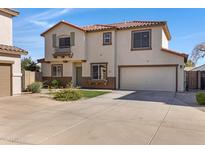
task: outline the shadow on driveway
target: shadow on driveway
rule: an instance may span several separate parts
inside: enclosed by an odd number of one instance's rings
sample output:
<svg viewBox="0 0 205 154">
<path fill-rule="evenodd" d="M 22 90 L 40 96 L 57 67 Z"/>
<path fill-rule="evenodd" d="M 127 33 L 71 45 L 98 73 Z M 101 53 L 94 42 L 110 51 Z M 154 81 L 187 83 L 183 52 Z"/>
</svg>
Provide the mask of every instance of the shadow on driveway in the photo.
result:
<svg viewBox="0 0 205 154">
<path fill-rule="evenodd" d="M 161 102 L 169 104 L 172 104 L 174 99 L 175 99 L 176 94 L 174 92 L 170 92 L 154 91 L 134 91 L 134 92 L 127 95 L 123 96 L 117 99 L 123 100 L 127 100 L 140 101 L 150 102 L 153 103 L 157 102 Z"/>
<path fill-rule="evenodd" d="M 178 93 L 172 92 L 154 91 L 135 91 L 131 93 L 130 93 L 119 98 L 117 99 L 122 100 L 133 100 L 133 102 L 136 101 L 143 101 L 146 103 L 154 103 L 158 102 L 162 103 L 175 105 L 182 106 L 187 106 L 196 107 L 201 110 L 205 111 L 205 107 L 204 106 L 200 106 L 196 103 L 195 94 L 196 93 L 190 92 Z"/>
</svg>

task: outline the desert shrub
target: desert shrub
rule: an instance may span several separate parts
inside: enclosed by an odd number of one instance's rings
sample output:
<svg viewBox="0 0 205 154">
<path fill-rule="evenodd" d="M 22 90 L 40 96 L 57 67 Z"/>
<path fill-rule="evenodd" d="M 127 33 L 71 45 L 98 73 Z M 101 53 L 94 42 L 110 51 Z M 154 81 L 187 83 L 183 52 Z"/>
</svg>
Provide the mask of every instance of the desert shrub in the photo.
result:
<svg viewBox="0 0 205 154">
<path fill-rule="evenodd" d="M 72 101 L 80 99 L 82 96 L 81 91 L 79 90 L 74 89 L 70 88 L 71 89 L 59 90 L 61 91 L 54 92 L 54 99 L 60 101 Z"/>
<path fill-rule="evenodd" d="M 59 88 L 60 84 L 60 81 L 55 79 L 51 81 L 51 86 L 54 88 Z"/>
<path fill-rule="evenodd" d="M 198 104 L 201 105 L 205 105 L 205 93 L 203 92 L 200 92 L 196 93 L 196 99 Z"/>
<path fill-rule="evenodd" d="M 51 86 L 48 86 L 48 94 L 51 95 L 53 94 L 53 90 Z"/>
<path fill-rule="evenodd" d="M 41 82 L 35 82 L 27 86 L 27 91 L 34 93 L 40 93 L 43 85 L 42 84 Z"/>
<path fill-rule="evenodd" d="M 71 81 L 67 83 L 66 88 L 73 88 L 74 86 L 73 87 L 73 82 Z"/>
</svg>

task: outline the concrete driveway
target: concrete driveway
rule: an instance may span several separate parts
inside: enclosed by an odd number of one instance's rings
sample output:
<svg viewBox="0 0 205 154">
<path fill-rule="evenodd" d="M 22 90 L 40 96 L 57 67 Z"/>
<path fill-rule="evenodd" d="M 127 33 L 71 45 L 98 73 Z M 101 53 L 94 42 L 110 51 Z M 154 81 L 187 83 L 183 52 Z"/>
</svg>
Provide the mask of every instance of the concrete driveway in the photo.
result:
<svg viewBox="0 0 205 154">
<path fill-rule="evenodd" d="M 202 111 L 188 105 L 176 97 L 174 93 L 160 92 L 141 92 L 119 91 L 113 91 L 113 93 L 100 96 L 95 98 L 72 103 L 58 102 L 52 100 L 42 95 L 29 95 L 14 97 L 0 98 L 0 144 L 205 144 L 205 112 Z"/>
</svg>

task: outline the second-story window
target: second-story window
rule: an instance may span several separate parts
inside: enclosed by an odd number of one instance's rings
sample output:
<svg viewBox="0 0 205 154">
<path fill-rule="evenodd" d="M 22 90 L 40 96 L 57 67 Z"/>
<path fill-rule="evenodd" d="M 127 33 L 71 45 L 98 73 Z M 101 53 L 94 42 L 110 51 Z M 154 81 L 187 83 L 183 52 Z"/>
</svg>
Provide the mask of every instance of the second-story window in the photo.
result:
<svg viewBox="0 0 205 154">
<path fill-rule="evenodd" d="M 103 33 L 103 45 L 111 45 L 112 43 L 112 33 L 110 32 L 105 32 L 107 33 Z"/>
<path fill-rule="evenodd" d="M 135 48 L 136 50 L 139 49 L 150 49 L 151 47 L 151 30 L 145 30 L 141 31 L 133 31 L 132 34 L 132 47 L 130 47 L 134 50 Z"/>
<path fill-rule="evenodd" d="M 70 37 L 65 37 L 63 38 L 59 38 L 59 48 L 70 48 Z"/>
</svg>

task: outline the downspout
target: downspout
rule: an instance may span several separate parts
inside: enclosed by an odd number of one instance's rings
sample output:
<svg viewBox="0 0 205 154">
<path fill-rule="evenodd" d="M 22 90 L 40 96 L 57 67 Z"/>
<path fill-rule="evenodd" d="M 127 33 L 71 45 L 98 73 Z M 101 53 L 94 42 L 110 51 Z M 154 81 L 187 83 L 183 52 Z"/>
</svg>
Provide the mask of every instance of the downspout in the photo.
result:
<svg viewBox="0 0 205 154">
<path fill-rule="evenodd" d="M 115 89 L 118 89 L 119 88 L 117 83 L 119 82 L 118 79 L 118 75 L 117 71 L 118 73 L 117 60 L 117 30 L 115 30 L 114 33 L 115 34 L 114 37 L 115 35 L 114 40 L 114 74 L 116 79 L 115 82 Z"/>
</svg>

